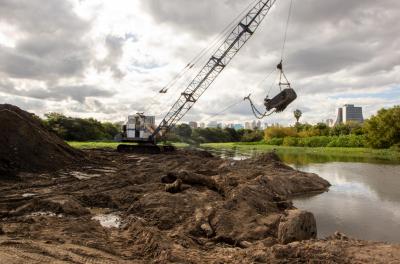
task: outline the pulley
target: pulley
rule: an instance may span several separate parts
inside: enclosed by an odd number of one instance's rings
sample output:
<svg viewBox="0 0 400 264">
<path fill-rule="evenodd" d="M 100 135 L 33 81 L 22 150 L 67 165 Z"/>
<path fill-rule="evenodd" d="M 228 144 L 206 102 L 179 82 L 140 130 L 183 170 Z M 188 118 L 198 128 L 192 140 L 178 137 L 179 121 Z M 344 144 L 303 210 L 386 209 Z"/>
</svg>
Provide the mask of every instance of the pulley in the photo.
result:
<svg viewBox="0 0 400 264">
<path fill-rule="evenodd" d="M 297 95 L 295 91 L 291 87 L 291 85 L 286 76 L 283 69 L 283 61 L 281 61 L 277 66 L 277 68 L 280 72 L 280 76 L 279 85 L 281 92 L 273 98 L 271 99 L 270 100 L 268 94 L 267 96 L 264 100 L 264 104 L 266 108 L 267 111 L 272 111 L 270 110 L 275 109 L 275 112 L 279 113 L 284 111 L 290 103 L 292 103 L 297 97 Z"/>
</svg>

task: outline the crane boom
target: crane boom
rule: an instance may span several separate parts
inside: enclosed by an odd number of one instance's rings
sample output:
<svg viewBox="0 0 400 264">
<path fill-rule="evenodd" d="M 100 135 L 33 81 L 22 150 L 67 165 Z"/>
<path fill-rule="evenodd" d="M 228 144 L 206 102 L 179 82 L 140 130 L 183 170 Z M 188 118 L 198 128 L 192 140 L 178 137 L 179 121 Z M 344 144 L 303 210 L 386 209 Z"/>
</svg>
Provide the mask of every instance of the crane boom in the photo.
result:
<svg viewBox="0 0 400 264">
<path fill-rule="evenodd" d="M 166 115 L 159 125 L 154 131 L 150 138 L 154 140 L 157 135 L 162 131 L 167 131 L 184 117 L 187 112 L 188 112 L 224 69 L 243 46 L 251 37 L 272 7 L 275 4 L 276 0 L 260 0 L 255 5 L 246 15 L 233 30 L 224 42 L 212 56 L 206 64 L 188 86 Z"/>
</svg>

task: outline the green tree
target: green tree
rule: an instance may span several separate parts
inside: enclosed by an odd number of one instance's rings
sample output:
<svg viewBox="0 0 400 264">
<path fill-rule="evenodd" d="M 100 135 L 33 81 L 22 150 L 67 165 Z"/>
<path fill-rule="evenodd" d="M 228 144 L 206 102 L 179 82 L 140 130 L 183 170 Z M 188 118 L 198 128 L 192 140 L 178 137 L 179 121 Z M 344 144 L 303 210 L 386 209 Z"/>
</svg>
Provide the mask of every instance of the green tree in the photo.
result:
<svg viewBox="0 0 400 264">
<path fill-rule="evenodd" d="M 181 124 L 176 127 L 176 134 L 184 139 L 189 139 L 192 135 L 192 131 L 191 127 L 187 124 Z"/>
<path fill-rule="evenodd" d="M 330 134 L 331 136 L 335 136 L 348 135 L 351 133 L 351 128 L 349 124 L 340 124 L 335 126 L 331 129 Z"/>
<path fill-rule="evenodd" d="M 367 120 L 364 126 L 364 131 L 366 134 L 366 138 L 367 142 L 371 147 L 376 148 L 388 148 L 395 145 L 400 143 L 400 106 L 394 106 L 393 108 L 385 109 L 381 109 L 376 116 L 372 116 L 369 120 Z"/>
<path fill-rule="evenodd" d="M 244 142 L 258 142 L 262 140 L 264 136 L 264 135 L 263 131 L 259 130 L 246 130 L 243 135 L 241 141 Z"/>
<path fill-rule="evenodd" d="M 299 121 L 302 115 L 302 111 L 298 109 L 297 108 L 294 112 L 294 116 L 296 120 L 296 124 L 299 124 Z"/>
<path fill-rule="evenodd" d="M 265 139 L 266 141 L 271 139 L 274 138 L 297 137 L 297 130 L 293 127 L 268 127 L 270 128 L 265 129 L 264 133 L 265 135 Z"/>
<path fill-rule="evenodd" d="M 46 127 L 50 130 L 54 132 L 59 136 L 65 140 L 72 141 L 79 141 L 102 140 L 111 140 L 118 134 L 120 129 L 118 125 L 107 122 L 106 123 L 102 123 L 99 121 L 92 118 L 87 119 L 68 117 L 64 115 L 56 113 L 49 113 L 45 115 L 46 119 L 43 121 Z"/>
</svg>

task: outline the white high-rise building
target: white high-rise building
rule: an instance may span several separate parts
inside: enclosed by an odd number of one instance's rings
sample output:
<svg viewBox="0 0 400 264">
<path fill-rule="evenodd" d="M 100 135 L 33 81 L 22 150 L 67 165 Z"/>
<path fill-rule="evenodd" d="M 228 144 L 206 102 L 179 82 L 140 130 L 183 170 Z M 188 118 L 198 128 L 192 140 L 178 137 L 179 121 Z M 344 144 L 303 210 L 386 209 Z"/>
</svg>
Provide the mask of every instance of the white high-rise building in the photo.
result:
<svg viewBox="0 0 400 264">
<path fill-rule="evenodd" d="M 212 121 L 208 123 L 207 127 L 212 128 L 218 128 L 218 122 L 216 121 Z"/>
<path fill-rule="evenodd" d="M 357 122 L 362 123 L 364 120 L 362 107 L 356 107 L 352 104 L 345 104 L 343 108 L 339 108 L 338 110 L 338 114 L 336 124 L 346 123 L 351 122 Z"/>
</svg>

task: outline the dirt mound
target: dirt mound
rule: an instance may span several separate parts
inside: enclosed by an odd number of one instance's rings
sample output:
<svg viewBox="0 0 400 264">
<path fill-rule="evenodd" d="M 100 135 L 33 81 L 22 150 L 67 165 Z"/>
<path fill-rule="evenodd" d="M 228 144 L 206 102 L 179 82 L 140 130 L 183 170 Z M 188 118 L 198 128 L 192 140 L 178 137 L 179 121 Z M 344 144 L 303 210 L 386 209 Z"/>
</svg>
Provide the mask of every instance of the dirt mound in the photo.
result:
<svg viewBox="0 0 400 264">
<path fill-rule="evenodd" d="M 83 157 L 82 153 L 69 147 L 66 143 L 55 134 L 50 132 L 44 127 L 36 116 L 20 109 L 17 106 L 7 105 L 0 105 L 0 174 L 3 177 L 12 176 L 19 172 L 35 172 L 49 170 L 56 170 L 74 161 Z"/>
</svg>

